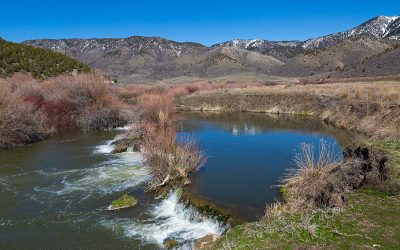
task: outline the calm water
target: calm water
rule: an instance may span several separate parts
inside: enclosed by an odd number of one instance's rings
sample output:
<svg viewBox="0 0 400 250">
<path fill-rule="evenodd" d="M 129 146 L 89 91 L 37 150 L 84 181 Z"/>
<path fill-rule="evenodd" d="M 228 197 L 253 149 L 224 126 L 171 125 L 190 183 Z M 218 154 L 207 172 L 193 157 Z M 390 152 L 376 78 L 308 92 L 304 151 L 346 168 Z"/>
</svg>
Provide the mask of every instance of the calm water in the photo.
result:
<svg viewBox="0 0 400 250">
<path fill-rule="evenodd" d="M 62 248 L 107 249 L 161 249 L 164 239 L 173 238 L 188 248 L 192 241 L 209 233 L 222 233 L 225 229 L 215 220 L 201 216 L 195 210 L 184 208 L 173 193 L 164 200 L 155 200 L 142 190 L 148 177 L 148 170 L 141 166 L 141 154 L 131 152 L 115 155 L 110 154 L 112 147 L 111 143 L 118 131 L 103 133 L 86 133 L 74 131 L 66 131 L 49 140 L 26 147 L 0 152 L 0 249 L 58 249 Z M 264 209 L 265 203 L 280 198 L 273 187 L 286 168 L 290 167 L 294 151 L 301 142 L 313 142 L 317 144 L 320 138 L 343 145 L 348 141 L 348 134 L 307 118 L 243 114 L 220 115 L 185 114 L 186 120 L 180 122 L 178 127 L 182 135 L 189 134 L 196 136 L 209 158 L 206 165 L 193 179 L 190 192 L 229 210 L 236 216 L 251 220 L 260 216 Z M 109 212 L 105 210 L 112 200 L 126 192 L 134 195 L 140 200 L 136 207 L 116 212 Z"/>
<path fill-rule="evenodd" d="M 192 113 L 185 115 L 187 119 L 181 123 L 180 129 L 182 134 L 195 136 L 200 143 L 208 158 L 207 163 L 194 178 L 189 190 L 192 194 L 210 201 L 228 210 L 236 216 L 248 220 L 255 220 L 263 215 L 266 203 L 270 203 L 280 199 L 276 186 L 287 169 L 294 167 L 292 160 L 301 143 L 311 143 L 317 147 L 322 139 L 333 146 L 336 152 L 341 153 L 341 146 L 348 144 L 351 136 L 343 130 L 336 129 L 321 122 L 321 121 L 299 116 L 276 116 L 261 114 L 250 114 L 240 113 L 228 114 L 206 113 Z"/>
</svg>

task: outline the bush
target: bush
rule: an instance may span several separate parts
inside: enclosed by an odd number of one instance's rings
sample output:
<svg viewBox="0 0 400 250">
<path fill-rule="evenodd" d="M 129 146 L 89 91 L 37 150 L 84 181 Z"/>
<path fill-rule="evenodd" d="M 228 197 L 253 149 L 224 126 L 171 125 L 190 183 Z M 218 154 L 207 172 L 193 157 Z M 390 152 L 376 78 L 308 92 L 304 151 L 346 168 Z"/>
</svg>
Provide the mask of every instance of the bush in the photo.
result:
<svg viewBox="0 0 400 250">
<path fill-rule="evenodd" d="M 193 138 L 185 138 L 179 141 L 177 138 L 174 125 L 175 119 L 175 114 L 173 102 L 173 95 L 167 90 L 160 93 L 148 94 L 141 97 L 139 103 L 143 111 L 141 119 L 141 131 L 143 132 L 142 149 L 146 165 L 150 167 L 152 175 L 152 179 L 149 184 L 149 189 L 156 189 L 169 183 L 177 180 L 182 179 L 184 183 L 187 182 L 187 177 L 188 173 L 197 171 L 205 162 L 205 158 L 202 153 L 196 142 Z"/>
<path fill-rule="evenodd" d="M 15 95 L 5 83 L 0 82 L 0 148 L 6 148 L 29 143 L 41 140 L 50 134 L 51 130 L 48 125 L 48 121 L 46 115 L 40 110 L 35 109 L 33 106 L 23 102 Z"/>
<path fill-rule="evenodd" d="M 19 73 L 1 82 L 1 108 L 0 112 L 1 122 L 1 147 L 6 147 L 23 144 L 36 141 L 42 139 L 49 134 L 50 128 L 55 128 L 76 127 L 86 129 L 104 130 L 114 128 L 123 125 L 131 118 L 131 114 L 126 107 L 119 99 L 115 92 L 104 77 L 98 73 L 80 74 L 76 76 L 68 76 L 64 75 L 56 77 L 50 78 L 44 81 L 38 81 L 28 75 Z"/>
</svg>

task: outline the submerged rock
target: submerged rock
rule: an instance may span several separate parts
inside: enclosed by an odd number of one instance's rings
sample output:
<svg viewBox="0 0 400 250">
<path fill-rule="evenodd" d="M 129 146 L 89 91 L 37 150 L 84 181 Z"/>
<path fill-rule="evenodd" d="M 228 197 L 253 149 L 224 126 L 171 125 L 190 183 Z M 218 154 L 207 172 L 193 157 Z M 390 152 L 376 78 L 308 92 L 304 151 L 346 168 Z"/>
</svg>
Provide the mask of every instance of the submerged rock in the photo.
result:
<svg viewBox="0 0 400 250">
<path fill-rule="evenodd" d="M 166 239 L 163 244 L 165 245 L 163 246 L 167 249 L 172 249 L 178 245 L 178 242 L 176 240 L 170 239 Z"/>
<path fill-rule="evenodd" d="M 115 145 L 115 146 L 111 153 L 115 154 L 118 153 L 127 152 L 129 148 L 132 148 L 132 151 L 136 152 L 140 150 L 139 144 L 137 141 L 129 139 L 121 139 L 116 141 L 112 144 Z"/>
<path fill-rule="evenodd" d="M 120 210 L 120 209 L 132 207 L 136 205 L 137 203 L 137 202 L 136 198 L 127 194 L 123 194 L 121 197 L 113 201 L 112 202 L 111 204 L 108 208 L 108 210 L 112 211 L 116 210 Z"/>
<path fill-rule="evenodd" d="M 210 233 L 201 238 L 197 239 L 194 243 L 193 248 L 195 250 L 205 249 L 211 246 L 213 242 L 214 242 L 220 238 L 220 236 L 216 234 L 212 233 Z"/>
<path fill-rule="evenodd" d="M 129 147 L 129 146 L 125 144 L 120 143 L 118 144 L 117 144 L 114 148 L 111 153 L 114 154 L 118 153 L 127 152 L 127 151 Z"/>
</svg>

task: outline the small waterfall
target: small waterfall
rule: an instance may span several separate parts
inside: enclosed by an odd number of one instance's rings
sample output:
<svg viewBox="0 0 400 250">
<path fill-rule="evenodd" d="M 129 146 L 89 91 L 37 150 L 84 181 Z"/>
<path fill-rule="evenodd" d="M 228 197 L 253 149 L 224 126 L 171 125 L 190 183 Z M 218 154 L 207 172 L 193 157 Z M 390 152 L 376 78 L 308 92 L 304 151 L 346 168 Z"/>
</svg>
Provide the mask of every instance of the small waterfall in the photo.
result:
<svg viewBox="0 0 400 250">
<path fill-rule="evenodd" d="M 151 218 L 149 219 L 141 221 L 134 218 L 116 219 L 109 221 L 103 221 L 102 224 L 116 231 L 122 231 L 126 237 L 131 237 L 138 238 L 147 243 L 155 243 L 163 246 L 164 241 L 167 239 L 172 239 L 177 241 L 182 248 L 186 249 L 190 249 L 193 241 L 210 233 L 221 235 L 226 230 L 226 226 L 216 220 L 207 217 L 201 214 L 194 208 L 189 207 L 179 202 L 179 196 L 173 191 L 168 197 L 153 207 L 148 212 Z"/>
</svg>

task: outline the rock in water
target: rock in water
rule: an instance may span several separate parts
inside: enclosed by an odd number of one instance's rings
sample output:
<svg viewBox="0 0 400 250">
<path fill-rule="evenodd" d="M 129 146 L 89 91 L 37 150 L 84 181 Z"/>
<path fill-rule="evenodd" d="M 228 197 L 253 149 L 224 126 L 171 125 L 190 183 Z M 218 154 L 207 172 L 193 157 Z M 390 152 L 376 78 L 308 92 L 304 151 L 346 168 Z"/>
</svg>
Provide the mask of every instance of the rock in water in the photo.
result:
<svg viewBox="0 0 400 250">
<path fill-rule="evenodd" d="M 172 249 L 177 246 L 177 241 L 172 239 L 166 239 L 164 242 L 164 247 L 167 249 Z"/>
</svg>

